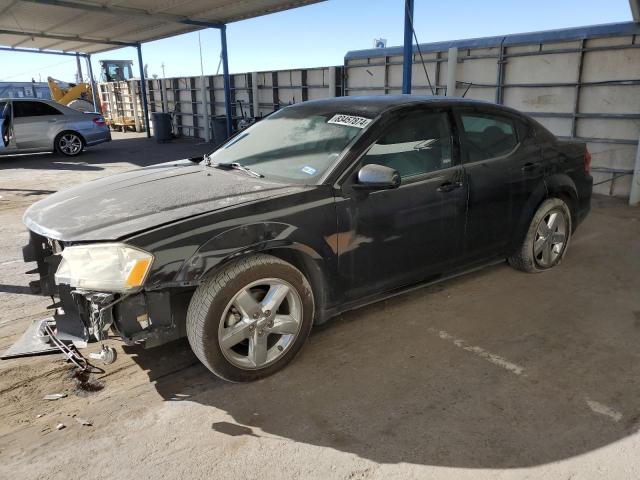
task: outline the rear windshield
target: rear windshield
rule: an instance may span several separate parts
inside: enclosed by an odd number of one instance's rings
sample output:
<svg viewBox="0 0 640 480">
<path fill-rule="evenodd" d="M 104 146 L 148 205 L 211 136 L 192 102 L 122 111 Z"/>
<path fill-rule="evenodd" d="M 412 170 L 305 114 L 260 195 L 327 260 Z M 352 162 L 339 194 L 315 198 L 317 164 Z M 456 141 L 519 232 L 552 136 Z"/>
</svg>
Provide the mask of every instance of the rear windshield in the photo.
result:
<svg viewBox="0 0 640 480">
<path fill-rule="evenodd" d="M 238 134 L 224 145 L 210 155 L 211 163 L 238 163 L 268 178 L 273 178 L 301 184 L 315 184 L 335 161 L 346 147 L 367 127 L 371 120 L 365 117 L 338 112 L 309 113 L 307 109 L 285 108 L 260 121 Z"/>
</svg>

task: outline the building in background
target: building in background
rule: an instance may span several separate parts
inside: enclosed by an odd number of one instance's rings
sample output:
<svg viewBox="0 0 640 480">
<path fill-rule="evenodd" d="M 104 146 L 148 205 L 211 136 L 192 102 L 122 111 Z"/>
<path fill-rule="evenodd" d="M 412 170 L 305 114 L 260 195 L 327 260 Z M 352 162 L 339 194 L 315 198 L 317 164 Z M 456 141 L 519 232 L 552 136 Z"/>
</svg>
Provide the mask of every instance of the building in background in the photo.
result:
<svg viewBox="0 0 640 480">
<path fill-rule="evenodd" d="M 0 81 L 0 98 L 34 98 L 51 99 L 51 96 L 48 84 L 45 82 L 4 82 Z"/>
</svg>

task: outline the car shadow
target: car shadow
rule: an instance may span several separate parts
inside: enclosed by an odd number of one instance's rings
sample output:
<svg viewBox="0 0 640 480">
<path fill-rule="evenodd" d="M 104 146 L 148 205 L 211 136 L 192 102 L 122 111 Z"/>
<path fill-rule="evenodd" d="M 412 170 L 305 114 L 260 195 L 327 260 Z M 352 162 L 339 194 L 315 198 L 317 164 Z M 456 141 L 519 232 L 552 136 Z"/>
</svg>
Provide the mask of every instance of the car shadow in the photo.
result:
<svg viewBox="0 0 640 480">
<path fill-rule="evenodd" d="M 142 167 L 155 164 L 193 156 L 201 156 L 213 150 L 213 145 L 192 139 L 184 138 L 175 139 L 171 142 L 159 144 L 152 138 L 136 136 L 127 139 L 125 134 L 118 134 L 117 138 L 109 142 L 86 148 L 81 155 L 74 157 L 66 157 L 55 152 L 47 153 L 8 155 L 0 156 L 0 170 L 9 169 L 25 169 L 66 170 L 95 171 L 104 170 L 104 165 L 123 162 Z"/>
<path fill-rule="evenodd" d="M 127 350 L 148 374 L 159 394 L 168 401 L 191 401 L 227 412 L 236 422 L 223 425 L 212 421 L 211 429 L 234 436 L 267 434 L 350 453 L 381 463 L 408 463 L 470 468 L 516 468 L 544 464 L 579 455 L 607 445 L 636 432 L 640 415 L 640 364 L 636 347 L 639 325 L 627 324 L 602 335 L 597 318 L 562 306 L 562 295 L 547 291 L 542 276 L 527 276 L 500 265 L 438 285 L 425 288 L 343 315 L 314 330 L 301 354 L 282 372 L 251 384 L 230 384 L 217 379 L 197 361 L 185 339 L 157 349 L 144 350 L 138 347 Z M 522 287 L 534 281 L 550 303 L 538 302 Z M 503 298 L 506 284 L 513 288 L 513 298 Z M 510 362 L 523 368 L 509 368 Z M 606 316 L 602 324 L 613 322 Z"/>
<path fill-rule="evenodd" d="M 29 295 L 35 295 L 28 286 L 24 286 L 18 285 L 0 284 L 0 293 L 20 294 Z"/>
</svg>

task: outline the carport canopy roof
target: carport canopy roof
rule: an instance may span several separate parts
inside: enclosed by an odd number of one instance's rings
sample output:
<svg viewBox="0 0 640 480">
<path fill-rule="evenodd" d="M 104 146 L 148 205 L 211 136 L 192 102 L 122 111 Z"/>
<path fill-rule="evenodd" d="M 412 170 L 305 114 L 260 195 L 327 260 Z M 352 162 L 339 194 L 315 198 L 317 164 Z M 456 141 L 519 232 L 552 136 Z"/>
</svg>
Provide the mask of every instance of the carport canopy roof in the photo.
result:
<svg viewBox="0 0 640 480">
<path fill-rule="evenodd" d="M 219 27 L 228 23 L 319 2 L 324 0 L 102 0 L 0 0 L 0 45 L 13 48 L 75 52 L 91 54 L 169 37 L 211 27 Z"/>
</svg>

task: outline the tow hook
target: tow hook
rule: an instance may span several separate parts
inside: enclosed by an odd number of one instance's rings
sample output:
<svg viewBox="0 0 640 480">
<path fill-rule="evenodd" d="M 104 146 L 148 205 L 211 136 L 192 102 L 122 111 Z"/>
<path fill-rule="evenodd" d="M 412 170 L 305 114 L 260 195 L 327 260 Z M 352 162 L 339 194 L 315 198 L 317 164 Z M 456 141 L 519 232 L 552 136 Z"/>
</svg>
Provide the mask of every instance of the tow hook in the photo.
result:
<svg viewBox="0 0 640 480">
<path fill-rule="evenodd" d="M 89 356 L 92 360 L 97 360 L 102 361 L 104 365 L 109 365 L 115 362 L 117 357 L 117 353 L 114 347 L 108 347 L 103 344 L 99 352 L 90 353 Z"/>
</svg>

